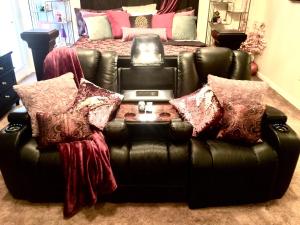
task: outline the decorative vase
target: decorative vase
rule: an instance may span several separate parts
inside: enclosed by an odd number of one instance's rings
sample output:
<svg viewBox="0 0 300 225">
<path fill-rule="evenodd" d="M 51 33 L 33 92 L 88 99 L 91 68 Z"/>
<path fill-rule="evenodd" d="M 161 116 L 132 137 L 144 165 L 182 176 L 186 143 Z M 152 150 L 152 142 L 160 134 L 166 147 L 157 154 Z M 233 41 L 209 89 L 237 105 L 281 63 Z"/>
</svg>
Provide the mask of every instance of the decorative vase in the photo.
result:
<svg viewBox="0 0 300 225">
<path fill-rule="evenodd" d="M 250 65 L 251 71 L 251 75 L 254 76 L 257 74 L 258 70 L 258 66 L 256 62 L 255 61 L 251 61 Z"/>
</svg>

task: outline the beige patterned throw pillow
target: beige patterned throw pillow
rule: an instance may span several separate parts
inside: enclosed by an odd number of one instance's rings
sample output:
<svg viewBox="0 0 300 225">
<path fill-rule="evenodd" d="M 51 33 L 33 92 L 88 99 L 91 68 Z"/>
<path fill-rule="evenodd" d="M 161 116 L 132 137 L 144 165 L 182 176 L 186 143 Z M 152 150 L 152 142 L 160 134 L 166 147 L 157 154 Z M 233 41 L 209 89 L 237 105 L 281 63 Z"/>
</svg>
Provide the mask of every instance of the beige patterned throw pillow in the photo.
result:
<svg viewBox="0 0 300 225">
<path fill-rule="evenodd" d="M 37 121 L 36 117 L 36 113 L 39 112 L 56 113 L 56 114 L 64 112 L 71 107 L 74 101 L 75 97 L 77 93 L 77 88 L 74 79 L 73 73 L 68 73 L 52 79 L 47 80 L 39 81 L 33 84 L 29 84 L 15 85 L 13 87 L 21 99 L 29 114 L 31 119 L 32 132 L 32 136 L 36 137 L 39 133 Z"/>
</svg>

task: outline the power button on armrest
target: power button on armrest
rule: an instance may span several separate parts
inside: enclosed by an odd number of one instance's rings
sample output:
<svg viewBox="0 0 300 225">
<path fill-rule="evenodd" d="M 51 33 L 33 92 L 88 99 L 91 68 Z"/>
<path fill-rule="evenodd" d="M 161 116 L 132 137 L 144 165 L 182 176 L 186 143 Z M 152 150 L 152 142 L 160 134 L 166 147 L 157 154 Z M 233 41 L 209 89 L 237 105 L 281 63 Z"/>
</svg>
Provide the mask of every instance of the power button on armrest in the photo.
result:
<svg viewBox="0 0 300 225">
<path fill-rule="evenodd" d="M 289 132 L 289 128 L 284 124 L 274 124 L 272 125 L 275 130 L 282 133 L 286 133 Z"/>
<path fill-rule="evenodd" d="M 10 124 L 5 128 L 5 132 L 10 133 L 18 132 L 18 131 L 22 129 L 23 125 L 21 124 Z"/>
</svg>

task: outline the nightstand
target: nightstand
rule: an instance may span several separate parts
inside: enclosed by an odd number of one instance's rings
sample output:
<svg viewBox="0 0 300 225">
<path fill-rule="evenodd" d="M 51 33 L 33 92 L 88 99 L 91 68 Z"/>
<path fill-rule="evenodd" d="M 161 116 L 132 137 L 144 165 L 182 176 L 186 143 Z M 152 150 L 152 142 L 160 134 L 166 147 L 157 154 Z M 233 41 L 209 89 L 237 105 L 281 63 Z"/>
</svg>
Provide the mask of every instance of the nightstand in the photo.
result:
<svg viewBox="0 0 300 225">
<path fill-rule="evenodd" d="M 10 110 L 13 104 L 16 103 L 18 104 L 19 100 L 19 98 L 15 91 L 13 89 L 13 85 L 15 85 L 16 81 L 14 69 L 11 56 L 12 52 L 7 52 L 3 54 L 0 51 L 0 117 L 2 117 L 6 112 Z"/>
</svg>

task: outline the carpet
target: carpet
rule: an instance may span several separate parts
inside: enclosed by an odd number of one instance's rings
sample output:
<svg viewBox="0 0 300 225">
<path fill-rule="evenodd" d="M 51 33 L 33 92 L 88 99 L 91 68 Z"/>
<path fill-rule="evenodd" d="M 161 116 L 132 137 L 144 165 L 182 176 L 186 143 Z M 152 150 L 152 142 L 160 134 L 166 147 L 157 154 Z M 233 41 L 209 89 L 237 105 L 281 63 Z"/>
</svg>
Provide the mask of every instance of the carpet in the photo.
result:
<svg viewBox="0 0 300 225">
<path fill-rule="evenodd" d="M 3 180 L 0 176 L 0 225 L 83 225 L 87 224 L 92 225 L 172 225 L 253 225 L 300 225 L 300 195 L 300 169 L 299 162 L 290 186 L 283 198 L 263 203 L 242 205 L 238 206 L 211 207 L 191 210 L 185 203 L 98 203 L 97 206 L 84 208 L 78 213 L 70 219 L 64 219 L 62 211 L 63 203 L 49 203 L 37 204 L 15 199 L 8 193 Z"/>
</svg>

